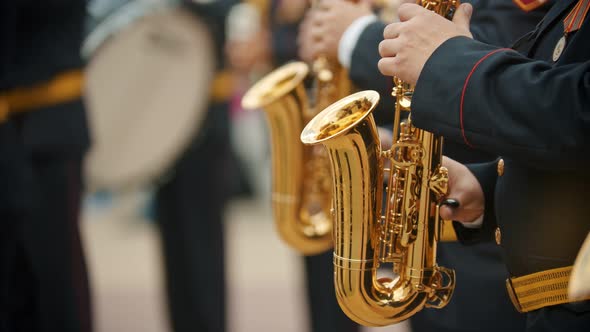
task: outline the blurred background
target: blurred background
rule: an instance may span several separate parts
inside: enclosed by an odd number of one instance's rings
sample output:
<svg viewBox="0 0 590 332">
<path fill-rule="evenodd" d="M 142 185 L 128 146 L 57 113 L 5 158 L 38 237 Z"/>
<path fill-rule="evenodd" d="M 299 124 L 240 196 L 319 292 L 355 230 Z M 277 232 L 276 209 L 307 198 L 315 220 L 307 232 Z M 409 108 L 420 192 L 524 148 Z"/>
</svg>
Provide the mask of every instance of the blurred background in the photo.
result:
<svg viewBox="0 0 590 332">
<path fill-rule="evenodd" d="M 120 331 L 164 332 L 172 331 L 167 319 L 159 238 L 154 223 L 137 213 L 137 208 L 143 204 L 145 197 L 140 195 L 116 200 L 113 205 L 99 207 L 97 202 L 87 203 L 85 207 L 83 228 L 92 282 L 97 331 L 105 332 Z M 279 240 L 274 229 L 269 203 L 258 198 L 239 198 L 231 201 L 225 211 L 225 233 L 228 295 L 227 300 L 228 331 L 241 332 L 292 331 L 297 332 L 310 331 L 303 270 L 301 257 Z M 381 328 L 364 328 L 364 331 L 408 331 L 407 327 L 403 324 Z"/>
<path fill-rule="evenodd" d="M 281 242 L 274 228 L 270 201 L 271 176 L 269 135 L 263 112 L 244 111 L 240 106 L 240 98 L 251 85 L 275 67 L 297 58 L 296 38 L 298 25 L 308 5 L 308 1 L 188 1 L 184 2 L 150 1 L 95 0 L 89 2 L 87 32 L 82 52 L 88 61 L 87 102 L 94 139 L 86 163 L 87 191 L 84 197 L 82 213 L 83 242 L 86 249 L 97 332 L 132 331 L 152 332 L 217 330 L 176 325 L 167 304 L 174 300 L 167 292 L 166 269 L 167 245 L 162 241 L 193 242 L 184 250 L 200 250 L 224 264 L 222 269 L 208 269 L 208 260 L 196 260 L 185 264 L 198 266 L 198 273 L 225 280 L 225 294 L 200 294 L 204 298 L 224 297 L 226 327 L 218 329 L 237 332 L 288 331 L 313 331 L 303 263 L 299 254 Z M 190 232 L 208 233 L 207 223 L 221 223 L 214 237 L 222 233 L 221 252 L 190 238 Z M 181 223 L 194 223 L 195 227 L 180 226 L 171 236 L 161 235 L 163 220 L 172 209 Z M 177 48 L 191 55 L 174 59 L 160 58 L 146 51 L 151 47 L 154 53 Z M 406 324 L 385 328 L 363 328 L 364 331 L 407 331 Z M 189 200 L 188 206 L 166 206 L 166 195 L 178 200 Z M 221 216 L 215 218 L 206 210 L 219 203 Z M 175 182 L 185 183 L 193 189 L 164 188 Z M 186 175 L 184 168 L 192 167 L 188 172 L 201 173 L 197 176 Z M 217 165 L 213 173 L 201 164 Z M 127 116 L 121 114 L 131 108 L 135 114 Z M 333 278 L 328 266 L 326 280 Z M 220 188 L 222 198 L 213 198 Z M 203 22 L 208 33 L 201 32 Z M 207 282 L 195 277 L 194 282 Z M 325 291 L 333 296 L 333 288 Z M 200 123 L 190 127 L 187 122 Z M 202 196 L 204 203 L 195 202 Z M 212 307 L 220 305 L 214 299 Z"/>
<path fill-rule="evenodd" d="M 3 47 L 0 57 L 0 185 L 0 219 L 18 221 L 5 224 L 0 241 L 0 331 L 211 332 L 289 331 L 298 332 L 407 331 L 405 325 L 376 329 L 362 328 L 348 320 L 338 307 L 334 296 L 331 252 L 326 252 L 319 259 L 305 258 L 279 240 L 271 213 L 271 158 L 268 128 L 263 110 L 243 110 L 241 98 L 252 85 L 278 66 L 297 59 L 297 32 L 310 2 L 306 0 L 55 0 L 38 3 L 30 0 L 0 3 L 0 40 Z"/>
<path fill-rule="evenodd" d="M 201 329 L 173 313 L 175 302 L 171 282 L 206 283 L 207 278 L 182 281 L 167 279 L 165 273 L 184 273 L 183 268 L 176 269 L 168 263 L 176 250 L 195 250 L 211 256 L 208 261 L 189 254 L 185 265 L 197 265 L 195 274 L 209 274 L 208 278 L 225 280 L 225 293 L 195 295 L 206 298 L 223 297 L 225 301 L 213 300 L 211 307 L 225 307 L 225 325 L 219 331 L 320 331 L 312 327 L 303 262 L 300 255 L 280 241 L 274 227 L 270 202 L 271 176 L 269 135 L 263 112 L 244 111 L 240 106 L 240 98 L 251 85 L 275 67 L 297 58 L 296 38 L 298 25 L 308 5 L 308 1 L 156 1 L 93 0 L 88 5 L 87 34 L 81 51 L 88 61 L 86 98 L 94 140 L 86 161 L 87 192 L 84 197 L 82 213 L 83 242 L 86 249 L 97 332 L 132 331 L 152 332 L 217 330 L 213 328 Z M 221 251 L 190 237 L 192 231 L 220 239 Z M 362 330 L 407 331 L 406 324 L 391 327 Z M 167 218 L 178 218 L 176 230 L 166 231 Z M 163 242 L 192 243 L 175 250 Z M 225 266 L 209 270 L 209 261 L 216 259 Z M 171 199 L 189 201 L 186 205 L 165 203 Z M 212 232 L 208 223 L 220 223 L 219 227 Z M 158 52 L 169 52 L 174 58 L 161 57 Z M 325 280 L 332 279 L 329 266 Z M 223 283 L 210 287 L 223 289 Z M 203 164 L 215 165 L 213 171 Z M 325 291 L 332 296 L 333 288 Z"/>
</svg>

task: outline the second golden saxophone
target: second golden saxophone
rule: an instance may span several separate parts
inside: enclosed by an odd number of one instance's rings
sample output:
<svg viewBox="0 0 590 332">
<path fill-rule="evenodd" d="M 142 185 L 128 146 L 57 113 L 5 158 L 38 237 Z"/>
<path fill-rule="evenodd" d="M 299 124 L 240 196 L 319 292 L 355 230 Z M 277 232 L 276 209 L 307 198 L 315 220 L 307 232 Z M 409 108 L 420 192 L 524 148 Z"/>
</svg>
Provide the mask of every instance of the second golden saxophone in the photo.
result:
<svg viewBox="0 0 590 332">
<path fill-rule="evenodd" d="M 242 100 L 243 108 L 250 110 L 264 109 L 270 132 L 272 167 L 272 204 L 274 221 L 281 239 L 302 254 L 312 255 L 327 251 L 332 247 L 332 237 L 331 192 L 330 165 L 324 149 L 320 146 L 311 147 L 302 145 L 299 136 L 304 125 L 328 105 L 352 92 L 346 70 L 333 61 L 329 61 L 326 57 L 320 56 L 312 63 L 310 76 L 314 79 L 309 99 L 303 83 L 311 69 L 304 62 L 293 62 L 282 66 L 264 77 L 248 90 Z"/>
<path fill-rule="evenodd" d="M 326 147 L 332 164 L 334 227 L 334 280 L 337 299 L 343 311 L 357 323 L 368 326 L 385 326 L 405 320 L 426 307 L 442 308 L 450 301 L 455 285 L 455 271 L 436 265 L 436 250 L 441 231 L 441 221 L 439 217 L 439 204 L 447 192 L 448 182 L 447 170 L 441 166 L 442 154 L 442 138 L 413 126 L 410 112 L 413 87 L 394 77 L 394 93 L 396 104 L 392 148 L 383 152 L 372 113 L 379 100 L 378 92 L 364 91 L 346 97 L 331 105 L 310 121 L 301 134 L 302 143 L 311 145 L 320 144 Z M 460 3 L 453 0 L 421 1 L 423 6 L 449 18 Z M 385 199 L 383 195 L 383 185 L 386 172 L 389 176 Z M 384 166 L 386 159 L 391 165 L 389 169 Z M 382 268 L 392 266 L 388 272 Z M 383 204 L 386 210 L 382 215 Z"/>
</svg>

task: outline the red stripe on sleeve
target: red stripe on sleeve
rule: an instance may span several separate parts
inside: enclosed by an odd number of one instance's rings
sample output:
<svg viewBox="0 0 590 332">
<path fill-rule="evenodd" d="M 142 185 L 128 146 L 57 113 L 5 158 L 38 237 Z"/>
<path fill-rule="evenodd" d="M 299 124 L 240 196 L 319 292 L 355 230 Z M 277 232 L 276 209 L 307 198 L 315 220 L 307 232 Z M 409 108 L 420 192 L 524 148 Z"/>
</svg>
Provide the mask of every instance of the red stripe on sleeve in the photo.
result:
<svg viewBox="0 0 590 332">
<path fill-rule="evenodd" d="M 487 54 L 477 61 L 466 78 L 461 95 L 460 106 L 460 123 L 461 131 L 465 144 L 470 147 L 474 147 L 466 138 L 464 125 L 463 118 L 463 111 L 464 99 L 467 87 L 470 79 L 473 74 L 478 66 L 485 60 L 492 55 L 501 51 L 512 50 L 508 48 L 500 48 L 502 49 L 497 49 Z"/>
</svg>

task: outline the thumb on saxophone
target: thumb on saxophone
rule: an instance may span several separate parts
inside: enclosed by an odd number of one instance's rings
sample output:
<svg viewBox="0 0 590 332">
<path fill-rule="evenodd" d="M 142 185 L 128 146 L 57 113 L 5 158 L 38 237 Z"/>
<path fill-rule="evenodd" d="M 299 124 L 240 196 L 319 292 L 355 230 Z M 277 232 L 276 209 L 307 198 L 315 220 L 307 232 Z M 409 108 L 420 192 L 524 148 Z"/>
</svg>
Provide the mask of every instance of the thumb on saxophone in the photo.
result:
<svg viewBox="0 0 590 332">
<path fill-rule="evenodd" d="M 448 169 L 449 183 L 449 187 L 448 196 L 440 207 L 439 213 L 441 218 L 449 220 L 455 220 L 464 223 L 469 223 L 475 221 L 484 213 L 485 199 L 482 187 L 472 172 L 464 165 L 450 158 L 444 156 L 441 165 Z"/>
<path fill-rule="evenodd" d="M 472 5 L 468 3 L 464 3 L 459 6 L 459 7 L 453 17 L 453 22 L 460 26 L 460 27 L 465 29 L 469 31 L 470 20 L 472 15 L 473 9 Z"/>
</svg>

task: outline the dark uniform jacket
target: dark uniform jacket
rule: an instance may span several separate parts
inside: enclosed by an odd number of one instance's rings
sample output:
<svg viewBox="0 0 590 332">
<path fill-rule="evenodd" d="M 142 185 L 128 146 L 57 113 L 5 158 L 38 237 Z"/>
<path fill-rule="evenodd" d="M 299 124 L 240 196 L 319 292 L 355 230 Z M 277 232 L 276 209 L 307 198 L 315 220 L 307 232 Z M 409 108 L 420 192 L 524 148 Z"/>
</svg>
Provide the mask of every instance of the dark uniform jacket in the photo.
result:
<svg viewBox="0 0 590 332">
<path fill-rule="evenodd" d="M 0 331 L 91 331 L 90 302 L 85 265 L 77 226 L 80 191 L 80 160 L 89 143 L 85 114 L 81 98 L 75 98 L 52 106 L 30 108 L 20 114 L 14 114 L 6 121 L 0 124 L 0 223 L 2 227 L 0 243 Z M 33 94 L 31 88 L 38 85 L 44 86 L 64 72 L 79 71 L 83 66 L 79 51 L 82 40 L 86 1 L 77 0 L 50 0 L 44 1 L 19 0 L 15 1 L 0 1 L 0 97 L 17 89 L 22 92 L 22 100 L 29 100 Z"/>
<path fill-rule="evenodd" d="M 71 0 L 32 1 L 27 0 L 3 1 L 0 10 L 0 92 L 46 82 L 61 72 L 82 68 L 82 62 L 79 50 L 83 36 L 83 22 L 85 15 L 85 1 Z M 88 147 L 89 141 L 85 115 L 81 101 L 77 101 L 37 110 L 14 117 L 20 129 L 24 144 L 35 153 L 50 153 L 79 154 Z"/>
<path fill-rule="evenodd" d="M 61 72 L 81 68 L 82 62 L 78 49 L 82 39 L 82 30 L 85 11 L 85 2 L 76 0 L 44 1 L 19 0 L 19 1 L 0 1 L 0 95 L 15 88 L 23 88 L 39 83 L 46 82 Z M 22 189 L 26 187 L 26 176 L 23 171 L 23 160 L 33 154 L 40 156 L 61 154 L 71 156 L 79 156 L 87 148 L 89 141 L 85 115 L 81 100 L 76 100 L 62 105 L 33 110 L 27 114 L 17 115 L 7 122 L 0 124 L 0 186 L 11 190 L 0 190 L 0 209 L 17 206 L 21 209 L 25 198 Z"/>
<path fill-rule="evenodd" d="M 486 205 L 484 227 L 478 231 L 465 231 L 459 227 L 463 239 L 490 238 L 497 223 L 501 231 L 501 245 L 505 248 L 507 268 L 512 276 L 520 276 L 543 270 L 572 265 L 581 244 L 590 229 L 590 204 L 588 204 L 590 177 L 587 169 L 590 159 L 590 27 L 588 16 L 582 28 L 568 35 L 566 48 L 556 62 L 551 61 L 555 46 L 564 33 L 564 18 L 575 4 L 575 0 L 561 0 L 556 3 L 535 31 L 521 41 L 519 51 L 500 49 L 463 37 L 455 37 L 442 44 L 426 63 L 417 84 L 413 101 L 413 118 L 416 125 L 452 140 L 461 141 L 503 157 L 505 162 L 503 174 L 498 175 L 495 163 L 479 165 L 473 168 L 485 192 Z"/>
</svg>

